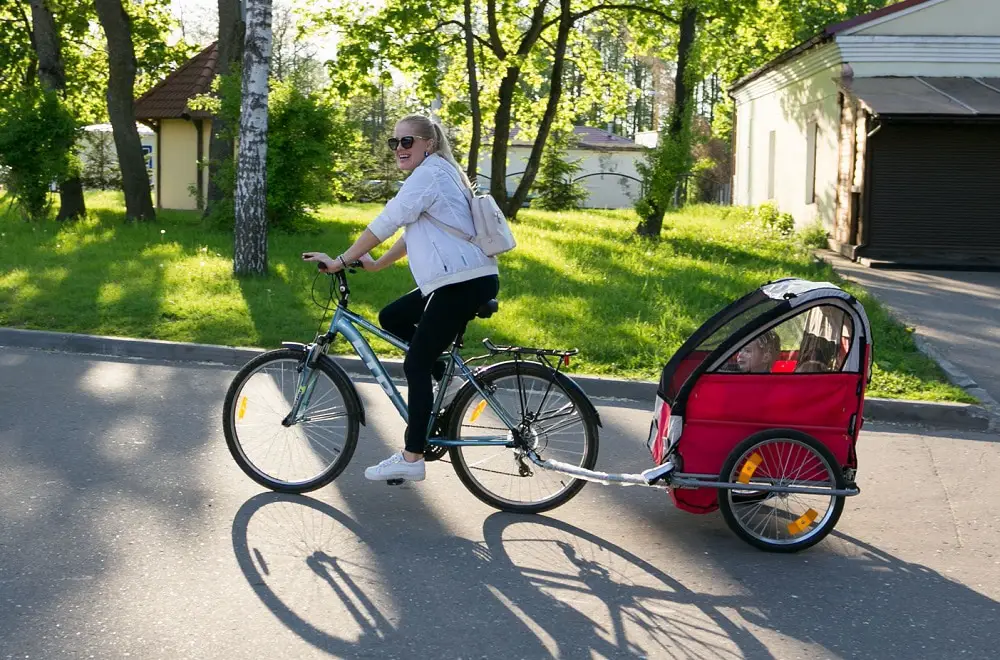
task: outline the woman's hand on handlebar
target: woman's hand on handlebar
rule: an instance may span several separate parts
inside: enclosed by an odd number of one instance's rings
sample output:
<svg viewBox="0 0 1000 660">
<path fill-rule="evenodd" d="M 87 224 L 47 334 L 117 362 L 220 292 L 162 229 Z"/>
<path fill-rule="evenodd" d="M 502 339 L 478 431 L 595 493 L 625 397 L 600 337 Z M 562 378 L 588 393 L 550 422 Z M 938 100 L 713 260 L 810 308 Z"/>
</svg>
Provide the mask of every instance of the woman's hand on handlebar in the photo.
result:
<svg viewBox="0 0 1000 660">
<path fill-rule="evenodd" d="M 373 272 L 379 270 L 375 260 L 371 256 L 370 254 L 366 253 L 359 258 L 357 263 L 359 263 L 361 268 L 364 270 Z"/>
<path fill-rule="evenodd" d="M 330 273 L 335 273 L 342 269 L 342 266 L 337 259 L 332 258 L 325 253 L 319 252 L 303 252 L 302 257 L 303 261 L 312 262 L 316 262 L 320 271 Z"/>
</svg>

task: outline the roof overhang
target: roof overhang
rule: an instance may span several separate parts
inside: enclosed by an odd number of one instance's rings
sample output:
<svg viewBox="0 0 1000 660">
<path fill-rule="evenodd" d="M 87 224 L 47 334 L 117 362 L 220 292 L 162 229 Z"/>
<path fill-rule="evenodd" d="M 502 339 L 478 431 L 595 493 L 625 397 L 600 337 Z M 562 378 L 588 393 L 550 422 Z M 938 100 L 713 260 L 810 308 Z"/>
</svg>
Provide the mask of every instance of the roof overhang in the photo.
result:
<svg viewBox="0 0 1000 660">
<path fill-rule="evenodd" d="M 888 20 L 895 14 L 908 12 L 928 3 L 936 3 L 942 0 L 903 0 L 877 10 L 836 24 L 828 26 L 812 38 L 782 53 L 769 62 L 734 82 L 730 87 L 729 94 L 732 98 L 735 91 L 784 63 L 795 58 L 802 53 L 820 45 L 833 41 L 838 34 L 854 32 L 870 24 L 875 24 Z"/>
<path fill-rule="evenodd" d="M 888 117 L 906 117 L 927 116 L 961 118 L 1000 117 L 1000 78 L 949 77 L 857 77 L 845 83 L 844 90 L 859 101 L 872 115 Z"/>
</svg>

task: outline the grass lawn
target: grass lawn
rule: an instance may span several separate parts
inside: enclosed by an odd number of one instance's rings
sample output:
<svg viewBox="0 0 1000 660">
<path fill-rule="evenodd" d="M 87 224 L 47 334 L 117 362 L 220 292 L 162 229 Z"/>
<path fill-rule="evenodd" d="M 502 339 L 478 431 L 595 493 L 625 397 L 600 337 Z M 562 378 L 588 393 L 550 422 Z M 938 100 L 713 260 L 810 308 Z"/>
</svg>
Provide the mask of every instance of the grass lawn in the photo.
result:
<svg viewBox="0 0 1000 660">
<path fill-rule="evenodd" d="M 232 234 L 205 229 L 196 212 L 161 211 L 155 224 L 125 225 L 120 194 L 88 194 L 89 219 L 65 226 L 54 221 L 27 223 L 7 213 L 0 215 L 0 326 L 242 346 L 275 347 L 283 340 L 310 342 L 325 315 L 311 300 L 315 268 L 298 260 L 302 250 L 321 250 L 334 255 L 345 249 L 381 208 L 375 205 L 341 205 L 322 208 L 320 228 L 315 234 L 271 234 L 269 241 L 269 277 L 236 280 L 232 275 Z M 478 352 L 480 338 L 490 336 L 495 342 L 582 349 L 571 368 L 575 372 L 654 380 L 671 354 L 701 323 L 722 306 L 767 281 L 786 276 L 839 282 L 829 265 L 815 263 L 806 250 L 757 230 L 736 214 L 710 207 L 694 207 L 666 217 L 664 239 L 654 244 L 633 235 L 637 219 L 631 211 L 557 213 L 523 210 L 514 229 L 520 247 L 501 258 L 501 312 L 490 320 L 473 322 L 467 335 L 468 353 Z M 870 395 L 931 400 L 972 401 L 962 390 L 947 383 L 935 363 L 916 351 L 910 334 L 864 292 L 853 288 L 872 318 L 877 367 Z M 352 306 L 374 319 L 379 308 L 414 286 L 405 262 L 376 274 L 359 273 L 352 281 Z M 323 277 L 317 294 L 325 303 L 327 284 Z M 375 349 L 393 353 L 389 345 L 378 343 Z"/>
</svg>

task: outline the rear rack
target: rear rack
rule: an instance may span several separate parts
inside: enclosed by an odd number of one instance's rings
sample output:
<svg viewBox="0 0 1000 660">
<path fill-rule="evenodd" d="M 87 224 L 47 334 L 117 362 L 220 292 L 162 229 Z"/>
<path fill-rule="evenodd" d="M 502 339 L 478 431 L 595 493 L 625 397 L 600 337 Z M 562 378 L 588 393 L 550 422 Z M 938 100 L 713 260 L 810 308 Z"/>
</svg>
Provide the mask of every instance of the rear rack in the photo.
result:
<svg viewBox="0 0 1000 660">
<path fill-rule="evenodd" d="M 579 353 L 578 349 L 561 350 L 540 348 L 509 346 L 498 346 L 492 343 L 488 337 L 482 341 L 486 348 L 491 354 L 510 353 L 518 353 L 533 354 L 537 356 L 557 356 L 561 358 L 570 357 Z"/>
</svg>

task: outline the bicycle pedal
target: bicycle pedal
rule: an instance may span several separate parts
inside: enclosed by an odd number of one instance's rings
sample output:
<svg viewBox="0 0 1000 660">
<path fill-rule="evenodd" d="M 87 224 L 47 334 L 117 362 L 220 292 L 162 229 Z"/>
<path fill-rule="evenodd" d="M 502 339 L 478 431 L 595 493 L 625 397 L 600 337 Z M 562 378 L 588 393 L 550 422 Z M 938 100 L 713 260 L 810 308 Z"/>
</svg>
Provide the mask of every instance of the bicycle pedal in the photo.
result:
<svg viewBox="0 0 1000 660">
<path fill-rule="evenodd" d="M 393 486 L 397 486 L 402 484 L 407 480 L 400 478 L 396 478 L 398 479 L 390 479 L 386 481 L 387 485 Z"/>
</svg>

